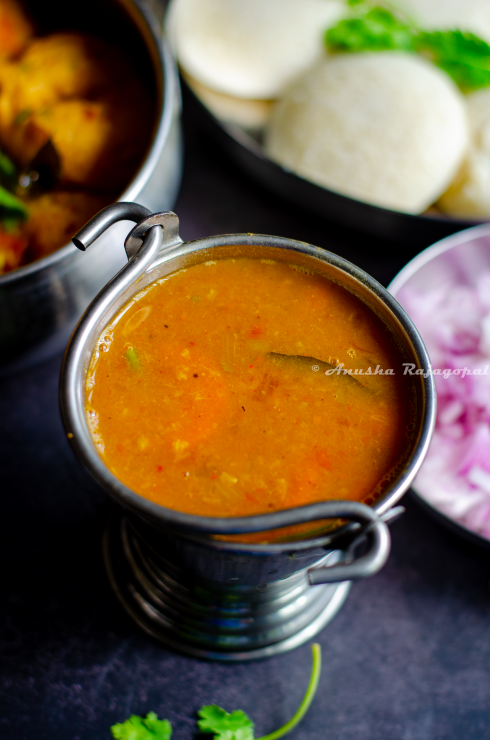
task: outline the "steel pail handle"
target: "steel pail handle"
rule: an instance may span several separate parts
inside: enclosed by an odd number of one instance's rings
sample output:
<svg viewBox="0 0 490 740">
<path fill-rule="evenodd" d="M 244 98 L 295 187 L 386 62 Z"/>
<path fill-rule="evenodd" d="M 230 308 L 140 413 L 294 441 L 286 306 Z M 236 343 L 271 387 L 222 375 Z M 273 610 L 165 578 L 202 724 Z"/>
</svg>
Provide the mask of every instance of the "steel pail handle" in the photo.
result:
<svg viewBox="0 0 490 740">
<path fill-rule="evenodd" d="M 308 570 L 308 578 L 311 585 L 359 579 L 376 574 L 388 560 L 391 544 L 389 532 L 384 520 L 391 519 L 390 512 L 381 517 L 371 508 L 359 502 L 331 500 L 286 511 L 244 518 L 238 522 L 237 532 L 251 532 L 270 529 L 274 529 L 324 518 L 341 518 L 356 522 L 361 526 L 361 533 L 349 547 L 342 563 Z M 161 249 L 171 249 L 183 243 L 178 232 L 179 221 L 175 213 L 169 212 L 153 214 L 141 205 L 121 202 L 108 206 L 93 217 L 73 238 L 73 242 L 79 249 L 84 250 L 112 225 L 120 220 L 129 220 L 137 223 L 125 240 L 125 247 L 129 263 L 110 282 L 88 310 L 86 315 L 97 313 L 102 314 L 112 300 L 144 273 Z M 353 552 L 358 542 L 367 536 L 369 544 L 368 552 L 357 558 L 353 558 Z M 83 330 L 83 319 L 76 332 Z"/>
<path fill-rule="evenodd" d="M 404 511 L 404 507 L 399 506 L 391 509 L 378 519 L 370 522 L 363 530 L 361 534 L 350 544 L 343 562 L 328 566 L 308 569 L 307 574 L 310 585 L 315 585 L 362 579 L 377 574 L 386 563 L 391 549 L 391 539 L 387 523 L 396 520 Z M 366 536 L 368 540 L 368 551 L 358 558 L 354 558 L 354 550 Z"/>
</svg>

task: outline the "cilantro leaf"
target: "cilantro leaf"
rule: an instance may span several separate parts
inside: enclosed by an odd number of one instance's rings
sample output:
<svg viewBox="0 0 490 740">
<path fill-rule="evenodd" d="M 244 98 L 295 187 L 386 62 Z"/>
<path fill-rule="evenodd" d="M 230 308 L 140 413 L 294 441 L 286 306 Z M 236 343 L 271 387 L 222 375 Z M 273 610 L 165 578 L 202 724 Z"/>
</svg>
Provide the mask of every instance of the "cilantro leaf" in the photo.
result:
<svg viewBox="0 0 490 740">
<path fill-rule="evenodd" d="M 134 715 L 122 723 L 115 724 L 111 728 L 112 735 L 117 740 L 170 740 L 172 732 L 172 728 L 169 720 L 159 720 L 157 715 L 152 711 L 144 718 Z"/>
<path fill-rule="evenodd" d="M 239 710 L 229 713 L 217 705 L 205 705 L 198 711 L 199 719 L 197 723 L 201 732 L 214 735 L 213 740 L 254 740 L 254 723 L 243 711 Z M 171 740 L 172 728 L 169 720 L 159 720 L 155 712 L 151 712 L 144 718 L 134 715 L 122 723 L 115 724 L 111 728 L 112 735 L 117 740 Z M 301 720 L 308 710 L 315 695 L 317 689 L 321 671 L 321 649 L 319 644 L 315 643 L 312 647 L 312 669 L 308 686 L 305 695 L 293 717 L 282 727 L 263 737 L 258 740 L 277 740 L 292 730 Z"/>
<path fill-rule="evenodd" d="M 490 85 L 490 44 L 471 33 L 457 30 L 449 31 L 419 32 L 414 41 L 414 48 L 449 74 L 460 88 L 466 93 Z"/>
<path fill-rule="evenodd" d="M 202 733 L 213 733 L 218 740 L 253 740 L 254 737 L 253 732 L 254 724 L 246 714 L 240 710 L 228 713 L 220 707 L 216 705 L 208 705 L 201 708 L 198 713 L 200 718 L 197 724 Z"/>
<path fill-rule="evenodd" d="M 395 8 L 385 7 L 381 4 L 373 6 L 366 0 L 348 0 L 352 17 L 341 20 L 325 32 L 325 43 L 330 53 L 394 50 L 408 51 L 420 54 L 431 61 L 447 73 L 464 93 L 490 86 L 490 44 L 472 33 L 459 30 L 439 31 L 425 31 Z"/>
<path fill-rule="evenodd" d="M 198 713 L 200 718 L 197 724 L 202 733 L 214 733 L 214 740 L 254 740 L 254 724 L 244 712 L 239 710 L 235 711 L 230 714 L 217 705 L 202 706 Z M 292 730 L 301 720 L 309 709 L 315 695 L 318 685 L 321 672 L 321 646 L 315 642 L 312 646 L 312 668 L 309 683 L 305 694 L 297 710 L 288 722 L 273 732 L 258 739 L 259 740 L 277 740 Z"/>
<path fill-rule="evenodd" d="M 378 6 L 371 9 L 358 17 L 343 19 L 325 33 L 325 41 L 329 52 L 347 52 L 397 50 L 413 50 L 413 43 L 414 29 L 406 22 L 396 17 L 393 13 L 386 9 Z"/>
</svg>

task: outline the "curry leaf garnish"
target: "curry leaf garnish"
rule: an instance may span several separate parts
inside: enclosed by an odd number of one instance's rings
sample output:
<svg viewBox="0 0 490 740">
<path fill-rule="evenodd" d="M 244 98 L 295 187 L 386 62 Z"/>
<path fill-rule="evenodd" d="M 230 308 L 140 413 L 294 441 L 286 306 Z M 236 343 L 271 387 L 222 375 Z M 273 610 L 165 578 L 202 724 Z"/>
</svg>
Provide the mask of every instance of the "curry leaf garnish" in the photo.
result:
<svg viewBox="0 0 490 740">
<path fill-rule="evenodd" d="M 4 188 L 0 186 L 0 208 L 10 212 L 14 215 L 18 214 L 21 219 L 27 217 L 27 209 L 24 203 L 14 195 Z"/>
<path fill-rule="evenodd" d="M 15 179 L 17 174 L 17 170 L 14 164 L 9 157 L 0 151 L 0 178 L 8 183 L 13 183 Z"/>
<path fill-rule="evenodd" d="M 200 732 L 214 735 L 213 740 L 254 740 L 254 725 L 252 721 L 241 709 L 228 713 L 218 705 L 208 705 L 203 707 L 198 711 L 199 719 L 197 723 Z M 118 740 L 170 740 L 172 732 L 171 724 L 166 720 L 159 720 L 155 712 L 151 712 L 144 718 L 134 715 L 124 722 L 111 727 L 112 736 Z M 312 670 L 307 690 L 298 709 L 290 720 L 277 730 L 257 740 L 276 740 L 288 733 L 299 723 L 308 710 L 315 695 L 317 689 L 321 671 L 321 649 L 319 644 L 315 643 L 312 647 Z"/>
<path fill-rule="evenodd" d="M 325 38 L 326 47 L 332 53 L 393 50 L 407 51 L 420 54 L 445 71 L 464 92 L 470 92 L 490 85 L 490 44 L 472 33 L 459 30 L 435 31 L 427 31 L 420 28 L 416 23 L 394 6 L 388 2 L 375 5 L 367 0 L 346 0 L 351 9 L 351 16 L 340 21 L 326 32 Z"/>
<path fill-rule="evenodd" d="M 11 192 L 15 187 L 18 173 L 16 167 L 7 155 L 0 151 L 0 223 L 3 229 L 7 231 L 13 231 L 20 223 L 28 218 L 28 210 L 25 204 Z"/>
<path fill-rule="evenodd" d="M 0 185 L 0 222 L 8 231 L 14 229 L 20 221 L 26 220 L 28 216 L 28 211 L 26 205 L 14 195 Z"/>
<path fill-rule="evenodd" d="M 124 722 L 116 724 L 111 727 L 112 736 L 118 740 L 170 740 L 172 732 L 172 728 L 169 720 L 159 720 L 157 715 L 152 711 L 144 718 L 134 715 Z"/>
</svg>

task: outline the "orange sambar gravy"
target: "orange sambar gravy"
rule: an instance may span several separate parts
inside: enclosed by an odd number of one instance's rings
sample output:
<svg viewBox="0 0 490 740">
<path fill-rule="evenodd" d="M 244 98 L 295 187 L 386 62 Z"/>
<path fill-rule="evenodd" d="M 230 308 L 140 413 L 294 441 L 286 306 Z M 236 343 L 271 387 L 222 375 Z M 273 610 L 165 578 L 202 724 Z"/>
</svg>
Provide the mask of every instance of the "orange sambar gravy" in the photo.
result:
<svg viewBox="0 0 490 740">
<path fill-rule="evenodd" d="M 140 495 L 169 508 L 198 515 L 231 517 L 257 514 L 330 499 L 351 499 L 373 504 L 404 464 L 410 444 L 415 399 L 413 381 L 403 374 L 403 358 L 388 327 L 360 299 L 329 279 L 285 263 L 259 259 L 237 258 L 202 263 L 177 272 L 156 282 L 126 304 L 100 337 L 92 357 L 86 384 L 86 406 L 91 433 L 102 459 L 115 476 Z M 338 372 L 340 366 L 353 372 L 350 376 Z"/>
</svg>

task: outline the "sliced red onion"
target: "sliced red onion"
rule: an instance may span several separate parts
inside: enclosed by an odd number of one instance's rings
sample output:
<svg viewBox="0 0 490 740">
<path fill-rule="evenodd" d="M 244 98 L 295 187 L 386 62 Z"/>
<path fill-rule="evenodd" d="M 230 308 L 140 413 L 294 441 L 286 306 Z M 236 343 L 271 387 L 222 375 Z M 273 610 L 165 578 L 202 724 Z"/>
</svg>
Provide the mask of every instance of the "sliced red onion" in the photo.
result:
<svg viewBox="0 0 490 740">
<path fill-rule="evenodd" d="M 418 493 L 441 512 L 471 530 L 490 540 L 490 273 L 483 273 L 474 286 L 462 285 L 418 292 L 406 286 L 397 297 L 416 324 L 426 344 L 435 372 L 438 407 L 435 433 L 427 456 L 414 484 Z"/>
</svg>

